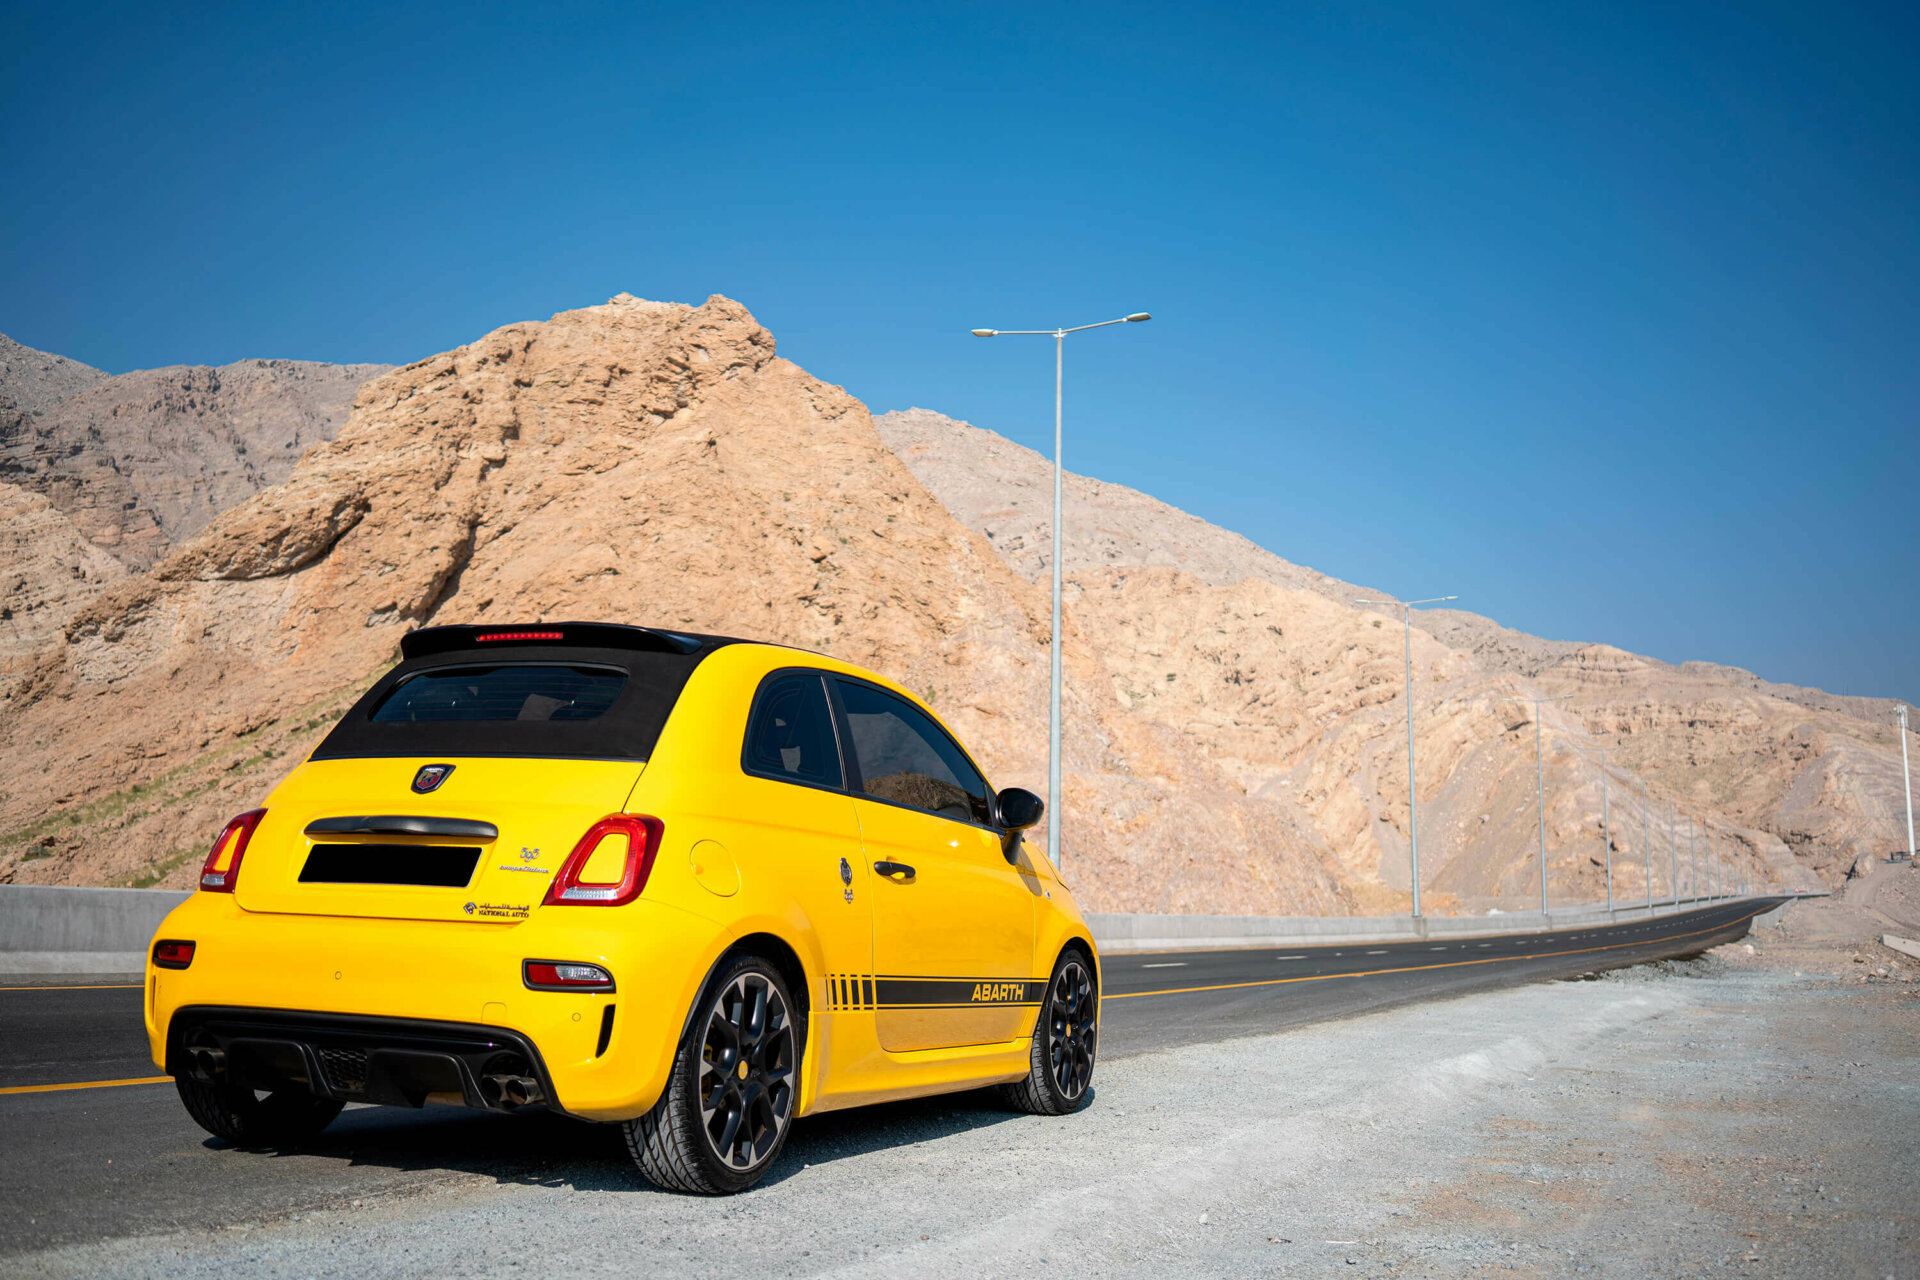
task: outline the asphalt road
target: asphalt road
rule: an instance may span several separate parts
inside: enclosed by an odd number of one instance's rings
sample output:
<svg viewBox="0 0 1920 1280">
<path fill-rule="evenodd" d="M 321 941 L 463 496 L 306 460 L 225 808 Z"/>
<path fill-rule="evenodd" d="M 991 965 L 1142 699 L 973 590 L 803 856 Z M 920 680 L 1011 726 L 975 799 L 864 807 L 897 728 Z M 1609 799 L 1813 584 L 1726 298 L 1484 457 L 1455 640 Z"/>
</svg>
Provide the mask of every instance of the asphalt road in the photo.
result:
<svg viewBox="0 0 1920 1280">
<path fill-rule="evenodd" d="M 186 1117 L 169 1082 L 81 1085 L 153 1078 L 140 1018 L 140 987 L 109 982 L 0 988 L 0 1256 L 136 1233 L 209 1228 L 304 1211 L 365 1195 L 426 1190 L 439 1180 L 473 1178 L 532 1185 L 612 1188 L 636 1182 L 616 1128 L 539 1115 L 510 1117 L 452 1109 L 350 1108 L 313 1146 L 298 1152 L 237 1152 L 208 1137 Z M 1109 1060 L 1180 1045 L 1252 1035 L 1490 986 L 1577 977 L 1608 968 L 1697 953 L 1744 935 L 1751 919 L 1783 900 L 1759 899 L 1721 904 L 1648 922 L 1541 934 L 1310 947 L 1114 954 L 1104 959 L 1102 1058 Z M 975 1093 L 830 1114 L 799 1122 L 782 1162 L 833 1159 L 994 1122 L 1001 1114 L 989 1094 Z"/>
</svg>

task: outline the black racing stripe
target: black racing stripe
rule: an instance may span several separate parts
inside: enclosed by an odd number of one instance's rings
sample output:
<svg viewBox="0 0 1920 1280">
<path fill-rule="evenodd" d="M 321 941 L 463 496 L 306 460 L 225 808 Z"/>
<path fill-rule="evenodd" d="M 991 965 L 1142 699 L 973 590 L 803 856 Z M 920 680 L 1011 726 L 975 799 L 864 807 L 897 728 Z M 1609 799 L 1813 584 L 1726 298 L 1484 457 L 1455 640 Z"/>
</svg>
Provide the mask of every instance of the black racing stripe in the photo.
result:
<svg viewBox="0 0 1920 1280">
<path fill-rule="evenodd" d="M 1039 1004 L 1044 997 L 1046 986 L 1045 980 L 906 977 L 879 977 L 875 983 L 878 1008 L 940 1008 Z"/>
<path fill-rule="evenodd" d="M 868 977 L 861 980 L 862 1007 L 870 1009 L 874 1007 L 874 983 L 872 978 Z"/>
</svg>

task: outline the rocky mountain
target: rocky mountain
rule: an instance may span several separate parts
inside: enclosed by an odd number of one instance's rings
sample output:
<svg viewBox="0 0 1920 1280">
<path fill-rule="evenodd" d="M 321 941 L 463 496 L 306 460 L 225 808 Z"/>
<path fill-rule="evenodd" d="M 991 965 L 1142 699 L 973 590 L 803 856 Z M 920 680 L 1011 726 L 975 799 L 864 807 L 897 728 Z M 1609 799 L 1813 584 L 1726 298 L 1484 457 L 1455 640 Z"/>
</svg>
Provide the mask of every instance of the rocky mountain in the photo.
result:
<svg viewBox="0 0 1920 1280">
<path fill-rule="evenodd" d="M 14 671 L 28 653 L 60 629 L 102 585 L 149 566 L 223 510 L 284 479 L 307 448 L 332 437 L 344 421 L 358 385 L 389 367 L 256 359 L 221 367 L 175 367 L 112 375 L 58 355 L 33 350 L 0 335 L 0 576 L 0 678 Z"/>
<path fill-rule="evenodd" d="M 949 716 L 1003 784 L 1044 778 L 1045 597 L 932 498 L 882 442 L 860 402 L 776 356 L 772 337 L 739 305 L 719 297 L 695 308 L 620 297 L 604 305 L 498 330 L 470 346 L 394 371 L 362 387 L 347 426 L 297 464 L 289 478 L 224 513 L 150 571 L 107 587 L 13 683 L 0 707 L 0 749 L 14 765 L 0 800 L 0 874 L 22 881 L 188 883 L 209 831 L 258 797 L 374 673 L 390 662 L 406 627 L 434 622 L 595 616 L 765 637 L 871 664 L 922 691 Z M 1343 913 L 1355 904 L 1335 867 L 1272 810 L 1154 721 L 1129 715 L 1096 661 L 1076 655 L 1072 672 L 1072 869 L 1095 906 Z"/>
<path fill-rule="evenodd" d="M 24 346 L 0 333 L 0 435 L 6 432 L 24 416 L 40 413 L 68 397 L 109 379 L 111 375 L 79 362 Z"/>
<path fill-rule="evenodd" d="M 1780 878 L 1810 871 L 1830 883 L 1863 851 L 1886 852 L 1904 820 L 1892 702 L 1773 684 L 1740 669 L 1696 662 L 1675 666 L 1601 645 L 1541 640 L 1464 611 L 1435 610 L 1416 614 L 1416 758 L 1421 767 L 1423 884 L 1474 903 L 1515 894 L 1537 873 L 1537 840 L 1518 839 L 1514 819 L 1538 817 L 1529 740 L 1522 779 L 1506 777 L 1514 751 L 1493 752 L 1502 739 L 1532 737 L 1531 706 L 1497 701 L 1517 695 L 1565 698 L 1545 710 L 1550 879 L 1576 892 L 1604 862 L 1599 763 L 1606 751 L 1615 841 L 1617 871 L 1629 894 L 1644 893 L 1649 843 L 1657 893 L 1687 858 L 1685 825 L 1669 836 L 1667 804 L 1696 816 L 1717 843 L 1732 841 Z M 1247 628 L 1255 583 L 1321 596 L 1337 616 L 1356 613 L 1393 632 L 1398 618 L 1352 607 L 1353 598 L 1382 595 L 1289 563 L 1244 539 L 1129 489 L 1072 475 L 1066 480 L 1067 570 L 1081 627 L 1101 636 L 1104 662 L 1130 691 L 1150 687 L 1162 719 L 1235 767 L 1248 790 L 1300 807 L 1359 883 L 1406 884 L 1404 699 L 1398 672 L 1373 691 L 1315 686 L 1297 670 L 1249 661 L 1261 644 Z M 986 536 L 1020 573 L 1036 581 L 1049 572 L 1050 464 L 1043 456 L 982 429 L 918 408 L 877 417 L 880 434 L 957 517 Z M 1164 605 L 1120 606 L 1144 571 Z M 1117 643 L 1145 626 L 1156 633 L 1145 647 Z M 1332 638 L 1312 640 L 1300 655 L 1328 653 Z M 1167 668 L 1159 682 L 1141 679 L 1141 666 Z M 1652 812 L 1641 815 L 1637 795 L 1644 781 Z"/>
<path fill-rule="evenodd" d="M 45 495 L 90 541 L 131 569 L 145 569 L 223 510 L 286 477 L 302 453 L 337 432 L 360 385 L 388 368 L 380 365 L 336 365 L 284 360 L 249 360 L 222 367 L 177 367 L 139 371 L 113 376 L 0 339 L 0 395 L 19 407 L 11 422 L 0 418 L 0 479 Z"/>
<path fill-rule="evenodd" d="M 213 830 L 256 800 L 393 656 L 408 626 L 591 616 L 764 637 L 874 665 L 926 695 L 979 752 L 998 784 L 1044 784 L 1049 480 L 1045 460 L 990 433 L 919 410 L 873 418 L 857 400 L 776 356 L 773 337 L 727 298 L 686 307 L 619 296 L 606 304 L 500 329 L 470 345 L 387 373 L 361 386 L 346 424 L 270 485 L 229 507 L 144 572 L 121 573 L 53 499 L 14 486 L 0 500 L 23 533 L 0 552 L 34 568 L 14 594 L 31 600 L 0 699 L 0 880 L 187 885 Z M 1064 849 L 1067 873 L 1092 909 L 1320 914 L 1405 910 L 1410 884 L 1402 635 L 1393 621 L 1351 601 L 1364 593 L 1131 490 L 1071 478 Z M 1811 883 L 1849 843 L 1877 839 L 1886 750 L 1851 701 L 1790 694 L 1729 669 L 1664 666 L 1607 648 L 1534 641 L 1465 614 L 1423 618 L 1413 637 L 1422 879 L 1430 911 L 1523 907 L 1539 898 L 1534 709 L 1513 698 L 1574 692 L 1540 710 L 1550 890 L 1556 902 L 1598 900 L 1610 855 L 1621 900 L 1688 884 L 1690 856 L 1712 852 L 1753 879 Z M 1613 846 L 1602 841 L 1600 753 L 1604 748 Z"/>
</svg>

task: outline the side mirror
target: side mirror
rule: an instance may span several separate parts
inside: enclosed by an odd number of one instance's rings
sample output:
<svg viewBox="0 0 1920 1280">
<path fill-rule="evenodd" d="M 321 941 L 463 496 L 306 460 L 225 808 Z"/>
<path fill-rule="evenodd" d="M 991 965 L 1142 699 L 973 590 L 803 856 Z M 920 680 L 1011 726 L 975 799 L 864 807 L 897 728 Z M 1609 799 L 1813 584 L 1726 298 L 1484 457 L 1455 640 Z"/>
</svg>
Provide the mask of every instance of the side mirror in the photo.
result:
<svg viewBox="0 0 1920 1280">
<path fill-rule="evenodd" d="M 1020 831 L 1031 827 L 1040 822 L 1045 812 L 1045 803 L 1040 797 L 1022 788 L 1012 787 L 1000 791 L 996 800 L 1001 826 L 1007 831 Z"/>
</svg>

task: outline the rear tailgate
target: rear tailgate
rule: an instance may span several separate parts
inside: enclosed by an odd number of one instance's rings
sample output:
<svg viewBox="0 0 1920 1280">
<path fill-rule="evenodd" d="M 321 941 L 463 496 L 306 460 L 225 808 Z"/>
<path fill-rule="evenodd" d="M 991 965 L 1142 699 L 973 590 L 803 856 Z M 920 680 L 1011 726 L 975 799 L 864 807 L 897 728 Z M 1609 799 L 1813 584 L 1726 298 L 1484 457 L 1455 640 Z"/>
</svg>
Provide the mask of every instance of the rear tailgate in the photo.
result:
<svg viewBox="0 0 1920 1280">
<path fill-rule="evenodd" d="M 440 756 L 432 759 L 393 757 L 312 760 L 298 768 L 277 788 L 247 848 L 234 890 L 237 904 L 248 911 L 341 916 L 515 923 L 536 911 L 554 874 L 587 830 L 599 819 L 622 810 L 645 765 L 635 761 Z M 428 765 L 453 767 L 431 794 L 415 794 L 414 779 Z M 446 833 L 410 834 L 407 828 L 446 828 Z"/>
</svg>

